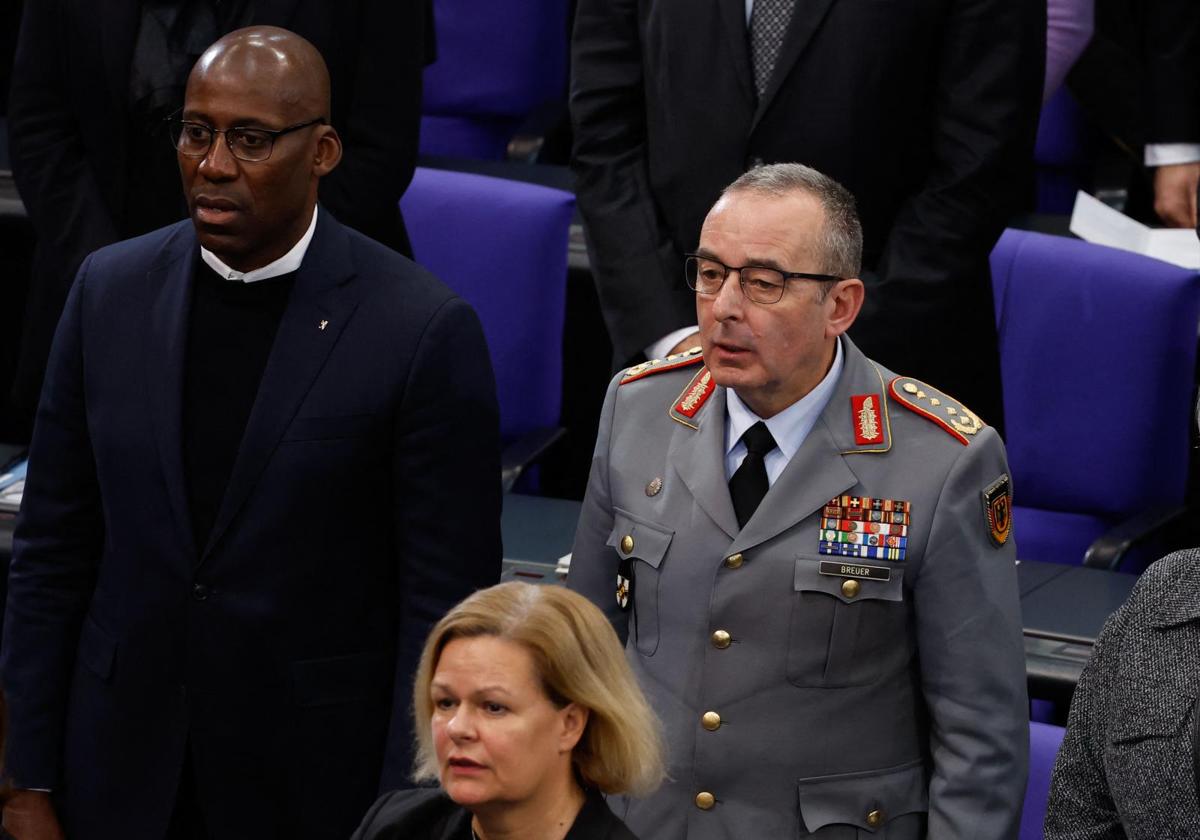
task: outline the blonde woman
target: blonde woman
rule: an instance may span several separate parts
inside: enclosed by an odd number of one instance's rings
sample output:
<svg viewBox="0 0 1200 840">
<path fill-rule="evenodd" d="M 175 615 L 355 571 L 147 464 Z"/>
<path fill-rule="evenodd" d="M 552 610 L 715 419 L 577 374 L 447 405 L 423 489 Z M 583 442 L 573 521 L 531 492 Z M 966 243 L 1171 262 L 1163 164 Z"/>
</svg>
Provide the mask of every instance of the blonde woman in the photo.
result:
<svg viewBox="0 0 1200 840">
<path fill-rule="evenodd" d="M 418 751 L 416 780 L 438 780 L 440 787 L 395 792 L 384 796 L 369 811 L 353 840 L 498 840 L 517 837 L 538 840 L 637 840 L 608 808 L 602 794 L 644 794 L 654 789 L 665 775 L 658 723 L 636 683 L 612 627 L 600 611 L 584 598 L 561 587 L 506 583 L 477 592 L 456 606 L 436 625 L 426 642 L 414 688 L 414 709 Z"/>
</svg>

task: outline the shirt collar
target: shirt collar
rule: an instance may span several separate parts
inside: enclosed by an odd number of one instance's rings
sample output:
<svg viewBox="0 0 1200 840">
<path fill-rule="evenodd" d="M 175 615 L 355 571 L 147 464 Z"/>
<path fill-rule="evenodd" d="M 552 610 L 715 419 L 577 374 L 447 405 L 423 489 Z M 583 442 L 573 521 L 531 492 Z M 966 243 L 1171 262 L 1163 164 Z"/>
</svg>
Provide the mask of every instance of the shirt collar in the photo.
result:
<svg viewBox="0 0 1200 840">
<path fill-rule="evenodd" d="M 801 446 L 829 401 L 843 368 L 843 353 L 840 337 L 835 344 L 835 358 L 825 377 L 806 395 L 782 411 L 764 421 L 779 449 L 786 459 L 790 460 Z M 737 445 L 743 433 L 760 419 L 738 396 L 731 387 L 726 393 L 726 407 L 727 415 L 725 449 L 726 456 Z"/>
<path fill-rule="evenodd" d="M 249 283 L 276 277 L 298 270 L 314 235 L 317 218 L 317 207 L 314 205 L 313 216 L 306 232 L 287 253 L 265 266 L 246 272 L 240 272 L 228 266 L 212 252 L 202 246 L 200 250 L 203 261 L 220 276 L 229 281 Z"/>
</svg>

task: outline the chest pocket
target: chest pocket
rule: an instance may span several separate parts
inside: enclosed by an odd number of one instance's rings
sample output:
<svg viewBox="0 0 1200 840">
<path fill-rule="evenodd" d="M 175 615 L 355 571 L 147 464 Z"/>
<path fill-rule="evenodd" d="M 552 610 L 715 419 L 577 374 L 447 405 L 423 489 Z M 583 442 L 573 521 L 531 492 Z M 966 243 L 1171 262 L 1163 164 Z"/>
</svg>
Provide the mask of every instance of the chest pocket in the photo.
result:
<svg viewBox="0 0 1200 840">
<path fill-rule="evenodd" d="M 1146 675 L 1139 667 L 1136 672 L 1144 684 L 1136 689 L 1122 683 L 1128 678 L 1119 675 L 1113 696 L 1125 702 L 1111 704 L 1113 718 L 1108 727 L 1108 743 L 1103 758 L 1114 802 L 1119 809 L 1145 813 L 1167 812 L 1171 808 L 1187 808 L 1186 802 L 1195 802 L 1196 792 L 1195 765 L 1197 710 L 1192 687 L 1170 678 L 1160 678 L 1147 685 Z"/>
<path fill-rule="evenodd" d="M 614 507 L 614 526 L 606 543 L 616 551 L 621 560 L 620 567 L 628 579 L 631 592 L 629 598 L 629 633 L 639 653 L 648 657 L 655 653 L 659 640 L 659 580 L 663 561 L 673 537 L 674 531 Z M 614 579 L 614 593 L 618 582 Z"/>
<path fill-rule="evenodd" d="M 878 562 L 861 562 L 830 557 L 800 556 L 795 563 L 787 668 L 788 680 L 797 686 L 834 688 L 869 684 L 879 679 L 890 664 L 906 651 L 907 611 L 903 602 L 903 566 Z M 848 567 L 869 569 L 855 576 Z M 827 569 L 838 573 L 822 574 L 822 563 L 828 564 Z"/>
</svg>

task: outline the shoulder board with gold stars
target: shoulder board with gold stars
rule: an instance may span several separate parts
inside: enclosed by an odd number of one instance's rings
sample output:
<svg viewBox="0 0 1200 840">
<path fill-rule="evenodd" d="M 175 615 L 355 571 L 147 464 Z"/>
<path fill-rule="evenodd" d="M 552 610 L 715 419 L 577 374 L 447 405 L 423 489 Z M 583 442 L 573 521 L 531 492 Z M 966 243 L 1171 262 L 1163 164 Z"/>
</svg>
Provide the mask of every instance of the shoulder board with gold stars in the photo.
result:
<svg viewBox="0 0 1200 840">
<path fill-rule="evenodd" d="M 890 382 L 888 390 L 893 399 L 908 409 L 934 423 L 964 445 L 968 445 L 971 437 L 977 434 L 985 425 L 979 417 L 959 402 L 926 384 L 910 377 L 898 376 Z"/>
<path fill-rule="evenodd" d="M 677 354 L 670 355 L 663 359 L 651 360 L 628 368 L 619 384 L 624 385 L 652 375 L 693 365 L 702 362 L 701 348 L 694 347 Z"/>
</svg>

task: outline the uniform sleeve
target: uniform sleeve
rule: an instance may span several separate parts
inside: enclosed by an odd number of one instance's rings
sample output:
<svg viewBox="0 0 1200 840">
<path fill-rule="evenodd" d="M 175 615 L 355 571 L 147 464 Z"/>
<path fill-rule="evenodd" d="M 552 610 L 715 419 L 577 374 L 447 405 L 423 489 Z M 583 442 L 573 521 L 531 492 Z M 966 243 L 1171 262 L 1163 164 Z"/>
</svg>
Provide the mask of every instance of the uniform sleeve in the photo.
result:
<svg viewBox="0 0 1200 840">
<path fill-rule="evenodd" d="M 92 260 L 87 258 L 72 289 L 54 341 L 30 451 L 28 473 L 15 534 L 4 629 L 3 680 L 9 708 L 9 740 L 6 746 L 6 772 L 18 787 L 52 789 L 60 787 L 66 707 L 83 618 L 91 600 L 104 533 L 100 493 L 87 425 L 84 381 L 83 314 L 84 283 Z"/>
<path fill-rule="evenodd" d="M 935 511 L 928 544 L 914 587 L 917 640 L 923 693 L 930 716 L 930 751 L 934 768 L 929 789 L 928 836 L 1002 840 L 1017 836 L 1027 776 L 1028 754 L 1028 714 L 1025 662 L 1013 539 L 997 547 L 990 535 L 984 504 L 984 491 L 1008 472 L 1002 444 L 994 430 L 987 426 L 963 451 L 948 474 Z"/>
<path fill-rule="evenodd" d="M 1092 656 L 1084 668 L 1073 695 L 1066 733 L 1054 766 L 1044 828 L 1045 840 L 1123 840 L 1126 836 L 1115 804 L 1110 793 L 1101 754 L 1106 740 L 1106 692 L 1117 669 L 1117 656 L 1125 630 L 1128 609 L 1126 605 L 1110 617 L 1096 642 Z"/>
<path fill-rule="evenodd" d="M 672 331 L 695 323 L 694 300 L 682 282 L 683 264 L 656 209 L 649 181 L 643 71 L 636 0 L 578 0 L 572 43 L 572 71 L 570 107 L 575 139 L 572 159 L 579 207 L 587 229 L 590 260 L 602 308 L 617 358 L 627 362 Z"/>
<path fill-rule="evenodd" d="M 421 338 L 409 383 L 401 400 L 395 433 L 393 470 L 396 554 L 402 588 L 394 705 L 381 791 L 405 786 L 411 770 L 411 683 L 426 635 L 449 608 L 474 591 L 497 583 L 501 564 L 500 510 L 501 506 L 498 405 L 489 354 L 477 315 L 464 300 L 453 298 L 434 315 Z"/>
<path fill-rule="evenodd" d="M 618 606 L 614 595 L 618 570 L 618 554 L 606 543 L 614 525 L 614 517 L 609 478 L 609 456 L 611 435 L 620 374 L 610 382 L 600 420 L 597 441 L 580 519 L 576 533 L 567 585 L 571 589 L 585 596 L 603 611 L 615 628 L 623 643 L 627 635 L 627 620 Z"/>
</svg>

